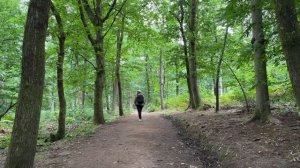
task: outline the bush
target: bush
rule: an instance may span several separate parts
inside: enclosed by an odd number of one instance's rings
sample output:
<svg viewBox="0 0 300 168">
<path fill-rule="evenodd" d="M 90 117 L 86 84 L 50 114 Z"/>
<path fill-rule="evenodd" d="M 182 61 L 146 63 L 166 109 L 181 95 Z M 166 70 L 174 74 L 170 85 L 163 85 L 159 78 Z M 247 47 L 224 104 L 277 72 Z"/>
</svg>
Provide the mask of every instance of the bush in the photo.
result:
<svg viewBox="0 0 300 168">
<path fill-rule="evenodd" d="M 147 103 L 146 109 L 145 107 L 146 111 L 150 112 L 154 112 L 159 110 L 161 108 L 157 105 L 155 105 L 151 103 L 149 103 L 148 105 Z"/>
<path fill-rule="evenodd" d="M 8 147 L 9 146 L 11 134 L 0 134 L 0 149 L 4 149 Z"/>
<path fill-rule="evenodd" d="M 245 102 L 243 94 L 239 91 L 240 92 L 234 91 L 230 92 L 229 92 L 221 96 L 220 97 L 220 105 L 223 106 L 229 106 L 245 104 Z M 248 102 L 252 102 L 253 99 L 254 101 L 255 95 L 255 90 L 251 90 L 253 91 L 250 91 L 246 93 L 247 95 L 246 94 L 248 101 Z"/>
<path fill-rule="evenodd" d="M 188 107 L 189 95 L 187 94 L 184 94 L 174 97 L 168 99 L 167 102 L 167 107 L 172 108 L 178 109 L 179 110 L 183 110 L 187 108 Z"/>
</svg>

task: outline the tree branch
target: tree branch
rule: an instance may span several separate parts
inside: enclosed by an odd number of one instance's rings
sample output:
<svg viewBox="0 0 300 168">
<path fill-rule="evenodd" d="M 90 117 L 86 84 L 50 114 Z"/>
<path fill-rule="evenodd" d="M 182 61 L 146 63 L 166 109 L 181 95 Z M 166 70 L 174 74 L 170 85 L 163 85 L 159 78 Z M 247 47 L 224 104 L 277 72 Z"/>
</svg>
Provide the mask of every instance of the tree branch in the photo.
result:
<svg viewBox="0 0 300 168">
<path fill-rule="evenodd" d="M 18 102 L 15 103 L 11 102 L 8 108 L 2 113 L 0 113 L 0 121 L 1 119 L 1 118 L 9 112 L 17 103 Z"/>
<path fill-rule="evenodd" d="M 96 0 L 95 13 L 97 17 L 98 21 L 100 21 L 102 16 L 102 9 L 101 0 Z"/>
<path fill-rule="evenodd" d="M 1 42 L 0 43 L 8 41 L 18 40 L 15 38 L 8 38 L 6 39 L 1 40 Z"/>
<path fill-rule="evenodd" d="M 124 0 L 121 7 L 120 8 L 117 12 L 115 16 L 114 17 L 114 18 L 107 31 L 105 32 L 103 37 L 105 37 L 109 31 L 110 31 L 113 25 L 116 20 L 116 18 L 121 11 L 122 11 L 122 9 L 125 5 L 127 1 L 128 0 Z"/>
<path fill-rule="evenodd" d="M 179 18 L 175 13 L 176 12 L 169 11 L 180 24 L 181 22 Z"/>
<path fill-rule="evenodd" d="M 91 65 L 92 65 L 95 70 L 97 70 L 96 66 L 89 60 L 84 56 L 81 54 L 77 54 L 80 56 Z"/>
<path fill-rule="evenodd" d="M 82 6 L 84 6 L 86 12 L 89 18 L 94 25 L 95 25 L 97 24 L 97 20 L 95 15 L 92 10 L 87 0 L 81 0 L 82 4 Z"/>
<path fill-rule="evenodd" d="M 88 27 L 88 25 L 86 19 L 84 15 L 83 6 L 82 8 L 81 0 L 78 0 L 78 2 L 80 13 L 80 17 L 83 24 L 88 37 L 88 38 L 92 44 L 93 45 L 95 44 L 95 40 L 94 40 L 90 31 Z"/>
<path fill-rule="evenodd" d="M 53 2 L 51 2 L 51 11 L 52 11 L 54 16 L 55 16 L 59 29 L 59 38 L 61 38 L 65 39 L 65 36 L 64 29 L 61 17 L 59 13 L 56 9 L 55 4 L 54 6 Z"/>
<path fill-rule="evenodd" d="M 116 1 L 118 0 L 113 0 L 113 2 L 108 11 L 106 14 L 106 15 L 102 20 L 103 24 L 110 16 L 110 15 L 116 4 Z M 125 4 L 123 3 L 127 1 L 126 0 L 122 3 Z"/>
<path fill-rule="evenodd" d="M 184 20 L 184 16 L 185 14 L 184 10 L 183 3 L 181 0 L 179 6 L 180 4 L 180 19 L 179 17 L 180 22 L 178 22 L 182 24 Z"/>
</svg>

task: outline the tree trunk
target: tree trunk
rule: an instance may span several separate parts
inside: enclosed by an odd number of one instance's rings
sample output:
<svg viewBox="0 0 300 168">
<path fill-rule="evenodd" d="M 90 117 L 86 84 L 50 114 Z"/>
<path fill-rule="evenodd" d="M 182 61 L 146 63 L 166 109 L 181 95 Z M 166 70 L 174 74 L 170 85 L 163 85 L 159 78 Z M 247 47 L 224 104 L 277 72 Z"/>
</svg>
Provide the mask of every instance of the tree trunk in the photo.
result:
<svg viewBox="0 0 300 168">
<path fill-rule="evenodd" d="M 216 81 L 215 86 L 215 90 L 214 88 L 216 99 L 216 107 L 215 111 L 218 112 L 220 109 L 219 104 L 220 86 L 219 87 L 220 81 L 219 82 L 220 78 L 221 67 L 224 56 L 225 51 L 227 42 L 228 30 L 228 26 L 226 26 L 226 30 L 225 33 L 223 46 L 221 55 L 218 62 L 217 69 Z"/>
<path fill-rule="evenodd" d="M 83 82 L 81 88 L 80 86 L 80 90 L 78 92 L 78 99 L 80 106 L 81 109 L 84 109 L 85 108 L 86 96 L 86 83 L 85 81 L 81 81 Z M 83 61 L 84 67 L 85 65 L 84 71 L 85 75 L 87 72 L 88 74 L 86 66 L 88 63 L 87 59 L 84 59 L 84 63 Z"/>
<path fill-rule="evenodd" d="M 118 101 L 118 83 L 116 73 L 116 68 L 115 71 L 113 85 L 113 92 L 111 106 L 111 110 L 113 114 L 114 112 L 115 114 L 116 110 L 118 104 L 117 99 Z"/>
<path fill-rule="evenodd" d="M 58 129 L 57 133 L 55 137 L 55 140 L 59 140 L 65 137 L 65 128 L 66 108 L 66 101 L 64 91 L 63 69 L 65 53 L 64 51 L 65 49 L 65 38 L 66 38 L 62 21 L 61 17 L 59 13 L 56 9 L 53 3 L 51 3 L 51 9 L 56 19 L 59 30 L 59 37 L 58 35 L 59 41 L 59 47 L 57 63 L 57 87 L 59 102 L 59 110 L 58 125 Z"/>
<path fill-rule="evenodd" d="M 278 29 L 286 61 L 289 74 L 294 92 L 298 109 L 300 106 L 300 34 L 299 25 L 297 21 L 297 14 L 295 2 L 294 0 L 275 0 L 276 6 L 276 15 L 278 23 Z"/>
<path fill-rule="evenodd" d="M 179 67 L 178 62 L 179 61 L 175 60 L 176 75 L 176 96 L 180 95 L 179 94 L 179 86 L 180 80 Z"/>
<path fill-rule="evenodd" d="M 123 14 L 122 19 L 121 28 L 119 34 L 118 32 L 117 41 L 117 52 L 116 67 L 116 71 L 115 71 L 118 89 L 118 98 L 119 112 L 119 116 L 123 116 L 124 115 L 122 101 L 122 89 L 121 84 L 120 69 L 121 63 L 122 45 L 124 35 L 125 21 L 125 14 Z"/>
<path fill-rule="evenodd" d="M 187 83 L 189 94 L 189 107 L 191 106 L 192 102 L 194 102 L 192 94 L 191 86 L 190 73 L 190 66 L 188 52 L 187 40 L 184 29 L 184 18 L 185 14 L 184 12 L 183 1 L 181 0 L 179 5 L 180 7 L 180 17 L 177 18 L 177 19 L 179 23 L 181 35 L 183 42 L 183 49 L 185 58 L 186 72 L 186 77 Z"/>
<path fill-rule="evenodd" d="M 189 28 L 189 32 L 191 35 L 189 39 L 190 55 L 189 59 L 190 65 L 190 79 L 192 98 L 193 96 L 192 101 L 193 99 L 191 106 L 193 109 L 197 109 L 200 107 L 201 103 L 201 101 L 198 86 L 198 80 L 197 67 L 196 48 L 196 44 L 197 30 L 196 26 L 197 14 L 197 0 L 191 0 L 190 6 L 191 8 L 191 12 Z"/>
<path fill-rule="evenodd" d="M 103 41 L 95 45 L 100 47 L 95 47 L 96 63 L 97 66 L 95 83 L 94 98 L 94 123 L 97 124 L 103 124 L 105 123 L 103 109 L 103 98 L 102 100 L 104 87 L 105 79 L 105 71 L 104 62 L 105 62 L 103 54 Z"/>
<path fill-rule="evenodd" d="M 147 53 L 146 56 L 146 74 L 145 74 L 147 89 L 147 100 L 149 104 L 151 101 L 151 94 L 150 79 L 150 74 L 149 76 L 151 69 L 149 61 L 149 57 Z"/>
<path fill-rule="evenodd" d="M 133 111 L 134 110 L 133 106 L 134 108 L 134 96 L 133 96 L 131 91 L 129 89 L 128 91 L 128 105 L 130 106 L 127 108 L 131 110 L 129 111 Z"/>
<path fill-rule="evenodd" d="M 109 86 L 105 85 L 105 94 L 106 104 L 106 108 L 107 112 L 110 112 L 110 99 L 108 91 L 109 93 L 108 88 L 108 87 Z"/>
<path fill-rule="evenodd" d="M 29 4 L 27 19 L 25 26 L 22 54 L 22 68 L 20 88 L 13 129 L 10 145 L 6 160 L 5 168 L 29 167 L 33 167 L 35 153 L 36 149 L 37 139 L 42 101 L 44 84 L 45 68 L 45 42 L 48 23 L 50 4 L 50 0 L 31 0 Z"/>
<path fill-rule="evenodd" d="M 163 52 L 161 48 L 160 51 L 160 72 L 159 70 L 160 76 L 159 74 L 160 78 L 160 98 L 161 110 L 164 110 L 165 109 L 164 100 L 164 71 L 163 56 Z"/>
<path fill-rule="evenodd" d="M 50 103 L 50 112 L 54 112 L 55 110 L 55 102 L 54 93 L 54 89 L 55 88 L 51 87 Z"/>
<path fill-rule="evenodd" d="M 256 107 L 255 114 L 253 118 L 255 120 L 257 119 L 263 121 L 261 122 L 266 122 L 270 113 L 269 95 L 268 90 L 267 73 L 266 68 L 266 64 L 267 60 L 265 52 L 265 43 L 263 27 L 262 16 L 262 5 L 263 1 L 261 0 L 251 0 L 251 7 L 253 30 L 253 41 L 252 39 L 255 54 L 254 55 L 255 74 L 256 84 Z"/>
</svg>

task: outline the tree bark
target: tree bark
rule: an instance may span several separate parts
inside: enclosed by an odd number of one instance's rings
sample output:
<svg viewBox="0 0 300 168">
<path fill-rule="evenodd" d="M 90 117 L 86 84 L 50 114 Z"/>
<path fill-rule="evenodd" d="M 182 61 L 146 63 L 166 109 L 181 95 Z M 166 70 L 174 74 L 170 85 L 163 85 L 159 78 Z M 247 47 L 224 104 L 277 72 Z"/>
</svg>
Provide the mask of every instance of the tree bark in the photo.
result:
<svg viewBox="0 0 300 168">
<path fill-rule="evenodd" d="M 201 103 L 201 101 L 198 86 L 198 78 L 197 67 L 196 46 L 197 28 L 196 29 L 197 22 L 196 24 L 197 18 L 197 0 L 191 0 L 190 3 L 190 8 L 191 12 L 190 19 L 189 28 L 189 32 L 191 36 L 189 37 L 190 57 L 189 56 L 190 68 L 190 79 L 192 98 L 192 102 L 191 106 L 193 109 L 197 109 L 200 107 Z"/>
<path fill-rule="evenodd" d="M 165 109 L 164 100 L 164 83 L 165 85 L 164 80 L 164 71 L 163 56 L 163 52 L 161 48 L 160 50 L 160 70 L 159 72 L 160 76 L 159 74 L 160 80 L 159 78 L 160 82 L 159 81 L 160 85 L 160 98 L 161 110 L 164 110 Z"/>
<path fill-rule="evenodd" d="M 299 25 L 297 20 L 297 16 L 296 5 L 294 0 L 275 0 L 276 12 L 276 16 L 278 23 L 278 29 L 281 41 L 282 46 L 287 64 L 287 66 L 290 78 L 294 92 L 298 109 L 300 106 L 300 34 Z"/>
<path fill-rule="evenodd" d="M 97 46 L 94 48 L 96 55 L 96 63 L 97 69 L 95 73 L 96 75 L 95 83 L 94 98 L 94 123 L 97 124 L 104 124 L 105 122 L 103 108 L 103 99 L 102 99 L 105 81 L 105 69 L 104 65 L 105 61 L 103 53 L 103 40 L 102 38 L 101 42 L 94 44 Z"/>
<path fill-rule="evenodd" d="M 65 128 L 66 108 L 66 101 L 64 91 L 64 78 L 63 80 L 64 73 L 63 69 L 65 53 L 65 43 L 66 35 L 65 35 L 63 23 L 61 17 L 59 13 L 56 9 L 53 3 L 51 3 L 51 9 L 56 19 L 59 30 L 59 34 L 58 36 L 59 42 L 59 46 L 57 64 L 57 87 L 59 102 L 59 110 L 58 125 L 58 129 L 57 133 L 55 137 L 55 140 L 59 140 L 65 137 Z"/>
<path fill-rule="evenodd" d="M 221 67 L 224 56 L 225 51 L 227 42 L 228 30 L 228 26 L 226 26 L 226 30 L 225 33 L 223 46 L 221 55 L 220 56 L 217 67 L 217 72 L 216 76 L 215 89 L 214 88 L 216 99 L 216 107 L 215 111 L 218 112 L 220 109 L 219 104 L 220 86 L 219 87 L 220 81 L 219 82 L 220 77 Z"/>
<path fill-rule="evenodd" d="M 255 74 L 256 84 L 256 107 L 255 114 L 253 118 L 255 120 L 257 119 L 263 121 L 261 122 L 266 122 L 270 113 L 269 93 L 268 90 L 267 74 L 266 65 L 267 61 L 265 47 L 265 43 L 263 27 L 262 16 L 262 5 L 263 1 L 261 0 L 251 0 L 251 7 L 253 30 L 253 41 L 252 39 L 255 54 L 254 55 Z"/>
<path fill-rule="evenodd" d="M 25 26 L 22 54 L 22 68 L 20 88 L 18 99 L 18 101 L 11 140 L 5 164 L 5 168 L 33 167 L 35 153 L 36 149 L 37 139 L 42 101 L 44 84 L 45 68 L 45 42 L 48 23 L 50 4 L 50 0 L 30 0 L 29 5 L 27 19 Z"/>
</svg>

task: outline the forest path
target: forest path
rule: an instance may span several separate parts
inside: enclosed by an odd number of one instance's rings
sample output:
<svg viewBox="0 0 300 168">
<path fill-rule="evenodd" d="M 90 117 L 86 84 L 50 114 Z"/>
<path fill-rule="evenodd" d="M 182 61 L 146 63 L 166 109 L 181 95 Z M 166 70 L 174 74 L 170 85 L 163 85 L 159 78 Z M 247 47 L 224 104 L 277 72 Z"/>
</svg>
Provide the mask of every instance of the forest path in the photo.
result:
<svg viewBox="0 0 300 168">
<path fill-rule="evenodd" d="M 182 141 L 178 134 L 177 130 L 170 121 L 163 118 L 160 113 L 143 113 L 143 121 L 139 123 L 136 114 L 121 118 L 117 121 L 104 125 L 97 129 L 95 134 L 85 137 L 78 138 L 71 141 L 62 146 L 55 149 L 37 154 L 36 159 L 36 167 L 51 167 L 56 168 L 60 167 L 77 168 L 198 168 L 202 167 L 201 161 L 196 156 L 194 149 L 188 148 Z"/>
</svg>

